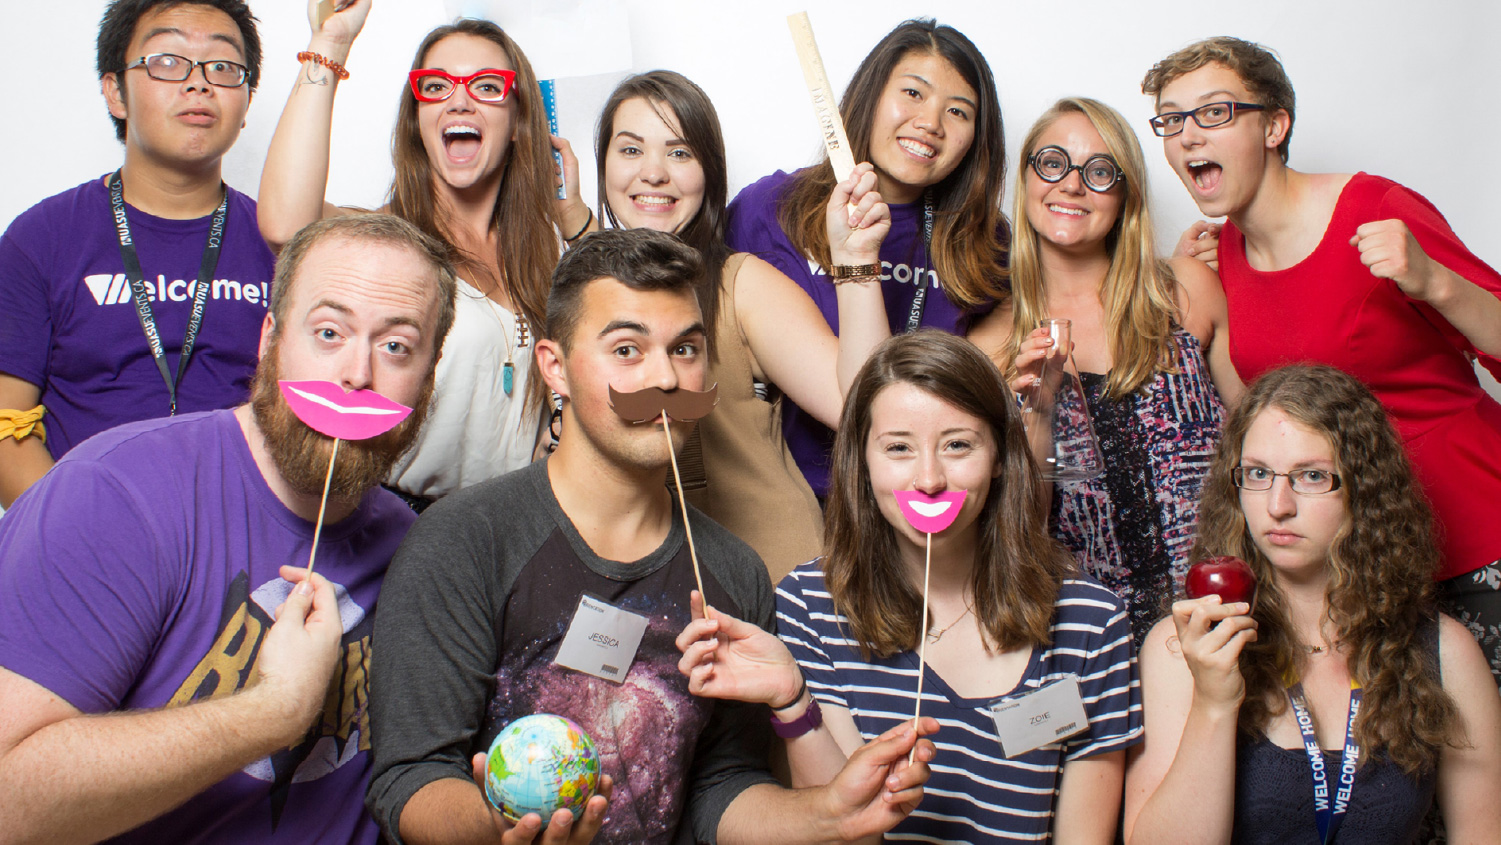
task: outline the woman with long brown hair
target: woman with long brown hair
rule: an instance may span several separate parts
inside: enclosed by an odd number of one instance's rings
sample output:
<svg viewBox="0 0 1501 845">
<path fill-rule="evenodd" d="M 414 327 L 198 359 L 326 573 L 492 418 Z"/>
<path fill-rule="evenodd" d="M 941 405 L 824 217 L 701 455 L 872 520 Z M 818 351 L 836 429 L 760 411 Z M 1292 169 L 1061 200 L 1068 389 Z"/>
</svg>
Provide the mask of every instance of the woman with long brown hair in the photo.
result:
<svg viewBox="0 0 1501 845">
<path fill-rule="evenodd" d="M 710 339 L 711 381 L 719 386 L 716 410 L 697 424 L 703 477 L 697 485 L 684 478 L 689 501 L 752 546 L 766 564 L 774 582 L 821 552 L 823 523 L 819 505 L 789 453 L 781 432 L 781 404 L 758 392 L 757 385 L 772 385 L 822 422 L 836 425 L 845 390 L 871 349 L 888 334 L 878 280 L 852 280 L 839 286 L 837 296 L 846 331 L 837 339 L 807 294 L 768 262 L 730 249 L 724 239 L 728 168 L 718 115 L 706 92 L 679 73 L 659 69 L 626 78 L 610 95 L 599 118 L 595 142 L 601 218 L 614 226 L 673 232 L 704 256 L 708 277 L 699 294 Z M 837 223 L 832 252 L 839 264 L 872 263 L 890 218 L 867 165 L 844 185 L 834 185 L 824 202 Z M 577 167 L 566 153 L 563 170 L 570 178 Z M 854 227 L 847 205 L 855 202 Z"/>
<path fill-rule="evenodd" d="M 678 641 L 692 692 L 767 704 L 786 746 L 795 787 L 826 783 L 864 739 L 913 717 L 921 682 L 921 712 L 942 725 L 934 740 L 939 749 L 922 803 L 891 835 L 928 841 L 993 841 L 1004 838 L 1110 843 L 1116 830 L 1126 748 L 1142 737 L 1130 632 L 1120 601 L 1101 585 L 1078 576 L 1069 553 L 1049 536 L 1039 474 L 1000 371 L 970 342 L 940 331 L 923 330 L 890 338 L 866 361 L 846 400 L 834 454 L 834 477 L 826 513 L 826 557 L 795 569 L 778 587 L 778 638 L 717 612 L 690 624 Z M 1026 730 L 1057 713 L 1041 741 L 1027 741 Z M 925 565 L 931 543 L 927 630 L 923 630 Z M 953 522 L 917 529 L 935 511 Z M 1079 718 L 1062 717 L 1066 706 L 1081 711 Z M 926 662 L 919 678 L 919 650 Z"/>
<path fill-rule="evenodd" d="M 1187 568 L 1202 479 L 1219 440 L 1224 400 L 1233 403 L 1242 387 L 1229 361 L 1225 303 L 1212 270 L 1187 256 L 1164 262 L 1156 253 L 1143 154 L 1134 133 L 1119 112 L 1091 98 L 1060 99 L 1037 119 L 1026 137 L 1015 192 L 1015 235 L 1010 254 L 1011 294 L 969 334 L 1007 373 L 1013 389 L 1023 391 L 1034 381 L 1051 341 L 1041 321 L 1067 318 L 1089 412 L 1107 462 L 1104 474 L 1095 479 L 1057 483 L 1053 492 L 1053 530 L 1090 574 L 1126 601 L 1139 644 L 1181 584 Z"/>
<path fill-rule="evenodd" d="M 1002 294 L 1008 229 L 999 207 L 1005 176 L 1004 133 L 994 79 L 986 59 L 963 33 L 930 20 L 907 20 L 888 33 L 861 62 L 841 99 L 840 110 L 856 162 L 869 162 L 876 177 L 875 188 L 890 208 L 890 225 L 880 242 L 874 264 L 891 332 L 930 326 L 959 335 Z M 835 333 L 842 335 L 835 284 L 846 274 L 869 268 L 841 264 L 831 250 L 830 237 L 841 237 L 826 211 L 836 181 L 826 156 L 816 164 L 788 174 L 778 170 L 744 189 L 730 205 L 727 238 L 731 247 L 762 258 L 804 288 Z M 815 493 L 824 496 L 829 488 L 829 457 L 834 432 L 792 403 L 786 403 L 783 422 L 790 450 Z"/>
<path fill-rule="evenodd" d="M 435 406 L 415 447 L 397 465 L 389 484 L 411 499 L 423 502 L 522 466 L 532 459 L 545 401 L 540 379 L 532 378 L 531 329 L 543 321 L 549 280 L 560 250 L 559 228 L 555 227 L 554 169 L 540 90 L 526 55 L 498 26 L 486 21 L 462 19 L 429 32 L 419 45 L 408 81 L 403 87 L 392 142 L 395 177 L 384 210 L 400 216 L 454 248 L 461 277 L 454 324 L 438 367 Z M 306 224 L 324 216 L 360 212 L 325 201 L 334 93 L 349 73 L 343 66 L 370 10 L 370 0 L 358 0 L 328 17 L 300 55 L 303 66 L 271 143 L 261 181 L 259 215 L 263 235 L 275 248 Z M 562 220 L 581 229 L 585 220 Z"/>
<path fill-rule="evenodd" d="M 1181 602 L 1152 630 L 1140 654 L 1147 742 L 1133 758 L 1127 779 L 1125 831 L 1127 842 L 1412 842 L 1435 795 L 1451 842 L 1491 841 L 1501 825 L 1501 808 L 1491 787 L 1501 781 L 1501 707 L 1485 659 L 1464 626 L 1437 611 L 1432 574 L 1439 563 L 1430 510 L 1417 492 L 1402 444 L 1373 394 L 1354 378 L 1326 365 L 1298 365 L 1271 371 L 1256 381 L 1231 417 L 1205 486 L 1194 556 L 1232 555 L 1249 563 L 1260 586 L 1252 602 L 1224 602 L 1216 595 Z"/>
</svg>

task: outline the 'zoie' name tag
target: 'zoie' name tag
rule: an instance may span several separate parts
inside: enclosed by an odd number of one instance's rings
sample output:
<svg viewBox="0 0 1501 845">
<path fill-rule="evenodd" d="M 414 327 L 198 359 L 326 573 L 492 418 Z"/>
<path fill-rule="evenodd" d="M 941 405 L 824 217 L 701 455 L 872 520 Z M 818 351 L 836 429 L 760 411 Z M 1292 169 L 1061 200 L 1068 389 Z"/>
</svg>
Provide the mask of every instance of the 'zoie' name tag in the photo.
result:
<svg viewBox="0 0 1501 845">
<path fill-rule="evenodd" d="M 555 662 L 559 665 L 617 683 L 623 682 L 636 654 L 648 623 L 647 617 L 621 609 L 601 600 L 585 595 L 581 599 L 569 628 L 560 646 Z"/>
<path fill-rule="evenodd" d="M 1089 725 L 1077 678 L 1071 676 L 1049 683 L 1033 691 L 1001 702 L 989 708 L 995 724 L 1004 756 L 1014 758 L 1046 745 L 1064 740 L 1085 730 Z"/>
</svg>

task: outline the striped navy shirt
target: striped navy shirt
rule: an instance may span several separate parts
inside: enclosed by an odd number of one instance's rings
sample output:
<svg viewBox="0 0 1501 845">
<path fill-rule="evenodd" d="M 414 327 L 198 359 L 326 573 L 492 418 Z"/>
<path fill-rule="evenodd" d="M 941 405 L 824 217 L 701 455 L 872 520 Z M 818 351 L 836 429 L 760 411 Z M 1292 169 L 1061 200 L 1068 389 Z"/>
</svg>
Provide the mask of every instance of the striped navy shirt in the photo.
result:
<svg viewBox="0 0 1501 845">
<path fill-rule="evenodd" d="M 938 842 L 1048 841 L 1050 837 L 1060 773 L 1065 762 L 1127 748 L 1141 741 L 1143 733 L 1138 675 L 1128 618 L 1117 596 L 1092 580 L 1064 580 L 1057 599 L 1051 628 L 1052 646 L 1034 649 L 1019 685 L 1006 695 L 977 699 L 962 699 L 929 666 L 924 681 L 921 712 L 938 720 L 941 729 L 933 738 L 937 751 L 921 803 L 911 816 L 886 835 L 888 840 Z M 777 592 L 778 632 L 797 660 L 812 694 L 821 702 L 847 709 L 867 742 L 913 715 L 916 691 L 917 655 L 913 650 L 867 662 L 848 633 L 847 619 L 835 612 L 817 560 L 798 567 L 782 581 Z M 1010 759 L 1004 757 L 988 706 L 1067 676 L 1077 677 L 1089 722 L 1087 731 Z"/>
</svg>

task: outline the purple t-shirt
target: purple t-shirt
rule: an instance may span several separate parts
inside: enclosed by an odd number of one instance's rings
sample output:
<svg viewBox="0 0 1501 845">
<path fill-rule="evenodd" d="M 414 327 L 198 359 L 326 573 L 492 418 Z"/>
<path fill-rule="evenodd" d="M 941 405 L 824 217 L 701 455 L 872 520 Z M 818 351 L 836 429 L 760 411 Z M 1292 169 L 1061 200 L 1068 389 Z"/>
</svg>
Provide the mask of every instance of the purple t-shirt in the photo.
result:
<svg viewBox="0 0 1501 845">
<path fill-rule="evenodd" d="M 822 267 L 806 255 L 798 253 L 777 220 L 778 203 L 792 175 L 779 170 L 744 188 L 729 206 L 727 240 L 732 249 L 751 253 L 767 261 L 802 287 L 814 301 L 836 335 L 839 329 L 836 294 Z M 924 279 L 935 289 L 929 289 L 920 325 L 963 335 L 971 319 L 943 295 L 937 272 L 931 269 L 922 241 L 923 213 L 921 201 L 909 204 L 891 204 L 892 227 L 880 250 L 884 299 L 891 332 L 905 331 L 917 288 L 913 278 Z M 831 430 L 784 397 L 783 402 L 783 425 L 789 449 L 813 490 L 821 497 L 827 494 L 830 455 L 834 436 Z"/>
<path fill-rule="evenodd" d="M 255 463 L 233 411 L 223 410 L 129 424 L 100 435 L 70 452 L 0 520 L 0 665 L 43 686 L 85 713 L 177 706 L 232 694 L 249 680 L 261 643 L 291 585 L 278 576 L 279 564 L 306 564 L 315 526 L 290 512 L 273 494 Z M 368 671 L 375 604 L 386 567 L 415 515 L 391 493 L 377 489 L 366 495 L 355 514 L 325 528 L 319 542 L 316 570 L 336 585 L 344 631 L 341 658 L 321 720 L 300 745 L 256 762 L 119 840 L 144 843 L 375 842 L 379 831 L 362 806 L 369 775 Z"/>
<path fill-rule="evenodd" d="M 168 390 L 152 357 L 126 281 L 107 186 L 97 178 L 39 203 L 16 218 L 0 240 L 0 370 L 41 388 L 48 448 L 55 458 L 99 432 L 123 423 L 168 415 L 170 406 Z M 246 401 L 273 274 L 274 258 L 259 234 L 254 200 L 230 188 L 225 237 L 190 364 L 177 390 L 179 413 L 231 407 Z M 127 205 L 128 220 L 171 372 L 175 375 L 212 215 L 190 221 L 158 218 Z"/>
</svg>

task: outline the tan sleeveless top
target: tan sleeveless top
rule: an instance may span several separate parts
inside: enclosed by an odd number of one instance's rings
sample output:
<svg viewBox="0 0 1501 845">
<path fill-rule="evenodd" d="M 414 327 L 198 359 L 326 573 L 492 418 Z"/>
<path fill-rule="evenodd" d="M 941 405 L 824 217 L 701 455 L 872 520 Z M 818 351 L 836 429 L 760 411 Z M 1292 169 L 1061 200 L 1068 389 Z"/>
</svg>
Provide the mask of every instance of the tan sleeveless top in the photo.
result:
<svg viewBox="0 0 1501 845">
<path fill-rule="evenodd" d="M 713 349 L 717 357 L 711 368 L 710 383 L 718 383 L 718 403 L 713 412 L 698 422 L 707 486 L 697 490 L 684 478 L 688 501 L 750 545 L 764 560 L 774 585 L 795 567 L 821 554 L 823 521 L 817 499 L 796 465 L 783 439 L 780 407 L 755 396 L 749 350 L 734 307 L 736 277 L 748 254 L 738 253 L 725 263 Z"/>
</svg>

